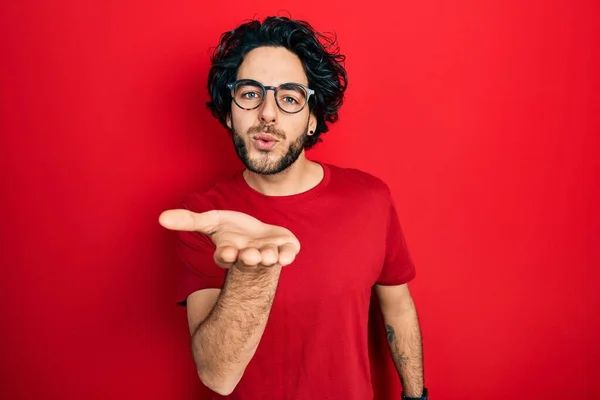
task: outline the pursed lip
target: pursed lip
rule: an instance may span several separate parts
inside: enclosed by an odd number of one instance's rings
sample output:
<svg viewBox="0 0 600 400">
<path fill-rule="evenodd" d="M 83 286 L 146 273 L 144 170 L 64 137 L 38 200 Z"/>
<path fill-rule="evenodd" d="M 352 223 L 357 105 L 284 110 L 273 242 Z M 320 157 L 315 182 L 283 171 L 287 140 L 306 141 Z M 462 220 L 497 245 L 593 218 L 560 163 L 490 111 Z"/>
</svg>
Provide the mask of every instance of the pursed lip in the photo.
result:
<svg viewBox="0 0 600 400">
<path fill-rule="evenodd" d="M 254 140 L 271 141 L 278 142 L 278 139 L 271 135 L 264 133 L 260 133 L 262 134 L 255 135 L 253 138 Z"/>
</svg>

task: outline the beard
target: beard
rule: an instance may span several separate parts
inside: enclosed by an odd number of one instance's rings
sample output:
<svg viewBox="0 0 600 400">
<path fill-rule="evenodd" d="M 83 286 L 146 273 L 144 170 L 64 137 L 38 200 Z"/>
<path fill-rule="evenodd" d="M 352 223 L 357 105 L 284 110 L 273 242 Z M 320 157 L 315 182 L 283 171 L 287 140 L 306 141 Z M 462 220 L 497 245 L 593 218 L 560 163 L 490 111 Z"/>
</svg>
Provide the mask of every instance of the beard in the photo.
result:
<svg viewBox="0 0 600 400">
<path fill-rule="evenodd" d="M 285 143 L 285 133 L 270 126 L 260 125 L 250 128 L 245 136 L 242 136 L 236 131 L 232 120 L 232 127 L 231 132 L 234 145 L 237 154 L 248 170 L 258 174 L 267 175 L 274 175 L 282 172 L 292 165 L 299 157 L 303 150 L 308 137 L 308 122 L 302 134 L 295 140 L 289 144 L 287 150 L 276 159 L 272 159 L 271 155 L 274 151 L 260 151 L 258 156 L 252 158 L 249 156 L 248 147 L 244 138 L 250 138 L 250 134 L 264 132 L 276 136 L 280 141 L 277 147 Z"/>
</svg>

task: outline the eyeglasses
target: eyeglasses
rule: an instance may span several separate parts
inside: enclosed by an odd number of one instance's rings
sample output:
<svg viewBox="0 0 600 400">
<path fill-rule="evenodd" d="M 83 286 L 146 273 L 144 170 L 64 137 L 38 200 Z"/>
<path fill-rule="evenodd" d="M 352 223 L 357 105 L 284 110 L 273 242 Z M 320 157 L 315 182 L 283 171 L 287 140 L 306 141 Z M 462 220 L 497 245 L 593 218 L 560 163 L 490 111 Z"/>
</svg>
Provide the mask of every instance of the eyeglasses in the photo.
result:
<svg viewBox="0 0 600 400">
<path fill-rule="evenodd" d="M 242 109 L 247 110 L 252 110 L 258 108 L 263 102 L 266 96 L 268 90 L 273 90 L 277 106 L 284 112 L 290 114 L 294 114 L 303 110 L 309 99 L 315 92 L 302 84 L 296 83 L 285 83 L 278 86 L 265 86 L 257 81 L 249 79 L 241 79 L 226 85 L 231 91 L 232 97 L 236 105 Z"/>
</svg>

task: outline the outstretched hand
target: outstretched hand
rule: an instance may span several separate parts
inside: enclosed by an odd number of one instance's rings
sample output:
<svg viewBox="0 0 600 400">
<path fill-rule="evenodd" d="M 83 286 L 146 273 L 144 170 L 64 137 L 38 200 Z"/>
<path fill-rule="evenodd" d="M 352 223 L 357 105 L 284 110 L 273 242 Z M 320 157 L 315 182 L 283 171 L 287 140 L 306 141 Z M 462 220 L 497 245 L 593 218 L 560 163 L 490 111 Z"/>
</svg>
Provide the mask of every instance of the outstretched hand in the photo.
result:
<svg viewBox="0 0 600 400">
<path fill-rule="evenodd" d="M 197 213 L 184 209 L 165 210 L 159 217 L 159 223 L 167 229 L 181 231 L 195 231 L 208 235 L 216 246 L 214 257 L 216 264 L 223 268 L 229 268 L 235 264 L 246 266 L 285 266 L 291 264 L 300 250 L 300 244 L 297 238 L 287 229 L 279 226 L 266 224 L 247 214 L 235 211 L 223 210 L 213 210 Z"/>
</svg>

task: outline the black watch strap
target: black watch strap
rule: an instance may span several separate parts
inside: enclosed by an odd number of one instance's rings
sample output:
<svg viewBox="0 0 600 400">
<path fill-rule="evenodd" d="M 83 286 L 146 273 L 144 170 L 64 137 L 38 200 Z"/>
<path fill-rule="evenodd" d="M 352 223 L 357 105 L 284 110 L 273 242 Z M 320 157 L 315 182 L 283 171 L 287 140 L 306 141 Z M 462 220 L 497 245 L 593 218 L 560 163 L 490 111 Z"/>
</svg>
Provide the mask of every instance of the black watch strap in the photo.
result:
<svg viewBox="0 0 600 400">
<path fill-rule="evenodd" d="M 423 392 L 421 397 L 407 397 L 402 391 L 401 399 L 404 400 L 428 400 L 428 391 L 426 387 L 425 389 L 424 387 Z"/>
</svg>

